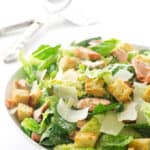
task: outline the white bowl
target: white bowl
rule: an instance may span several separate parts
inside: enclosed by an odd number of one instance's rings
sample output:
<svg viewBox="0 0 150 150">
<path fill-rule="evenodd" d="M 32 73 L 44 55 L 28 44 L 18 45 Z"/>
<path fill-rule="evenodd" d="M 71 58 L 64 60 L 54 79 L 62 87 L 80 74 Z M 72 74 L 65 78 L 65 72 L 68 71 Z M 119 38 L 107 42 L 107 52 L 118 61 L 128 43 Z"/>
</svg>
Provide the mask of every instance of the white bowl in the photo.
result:
<svg viewBox="0 0 150 150">
<path fill-rule="evenodd" d="M 43 150 L 47 149 L 35 142 L 29 137 L 21 130 L 18 122 L 16 118 L 12 113 L 12 111 L 6 108 L 10 117 L 11 118 L 13 123 L 14 123 L 17 128 L 17 129 L 20 133 L 21 134 L 25 137 L 23 138 L 26 138 L 28 141 L 29 142 L 35 145 L 38 150 Z M 11 94 L 9 93 L 11 93 L 11 89 L 12 81 L 15 79 L 19 79 L 25 76 L 24 73 L 23 69 L 21 68 L 17 70 L 12 76 L 9 80 L 6 87 L 5 92 L 5 99 L 10 98 Z M 133 44 L 136 48 L 141 49 L 150 49 L 149 47 L 139 45 Z"/>
</svg>

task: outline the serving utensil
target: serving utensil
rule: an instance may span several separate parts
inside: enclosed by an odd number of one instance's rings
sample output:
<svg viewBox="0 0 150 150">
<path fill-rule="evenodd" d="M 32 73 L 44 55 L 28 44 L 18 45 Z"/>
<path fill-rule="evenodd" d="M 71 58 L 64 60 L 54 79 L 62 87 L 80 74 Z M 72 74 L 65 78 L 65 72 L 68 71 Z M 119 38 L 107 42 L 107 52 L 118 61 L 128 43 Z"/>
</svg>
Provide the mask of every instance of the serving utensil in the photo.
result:
<svg viewBox="0 0 150 150">
<path fill-rule="evenodd" d="M 29 39 L 41 28 L 43 24 L 42 22 L 34 21 L 33 22 L 28 28 L 27 28 L 23 34 L 20 39 L 18 39 L 14 45 L 10 48 L 11 51 L 7 53 L 9 54 L 4 57 L 4 62 L 6 63 L 10 63 L 16 61 L 18 57 L 18 53 L 19 51 L 24 49 L 25 45 L 27 44 Z"/>
</svg>

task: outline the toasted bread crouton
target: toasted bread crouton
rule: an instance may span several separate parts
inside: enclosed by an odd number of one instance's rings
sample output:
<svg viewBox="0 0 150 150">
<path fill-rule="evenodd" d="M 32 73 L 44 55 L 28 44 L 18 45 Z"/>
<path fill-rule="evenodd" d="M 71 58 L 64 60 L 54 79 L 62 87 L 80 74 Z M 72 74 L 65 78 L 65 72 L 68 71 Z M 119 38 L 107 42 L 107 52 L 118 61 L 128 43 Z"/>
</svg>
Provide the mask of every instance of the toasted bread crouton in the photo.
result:
<svg viewBox="0 0 150 150">
<path fill-rule="evenodd" d="M 105 89 L 103 88 L 104 84 L 104 83 L 103 79 L 99 79 L 87 78 L 85 82 L 85 90 L 87 94 L 94 95 L 94 96 L 103 97 L 105 93 Z"/>
<path fill-rule="evenodd" d="M 29 91 L 28 90 L 20 89 L 13 89 L 12 92 L 12 98 L 16 104 L 21 103 L 28 104 L 29 100 Z"/>
<path fill-rule="evenodd" d="M 93 132 L 78 132 L 76 135 L 74 141 L 75 139 L 75 147 L 84 148 L 94 147 L 97 140 L 97 134 Z"/>
<path fill-rule="evenodd" d="M 131 100 L 130 94 L 131 95 L 133 90 L 131 89 L 133 88 L 131 88 L 125 83 L 121 80 L 117 79 L 119 80 L 115 80 L 112 84 L 109 84 L 107 90 L 108 88 L 108 90 L 116 99 L 117 100 L 120 102 L 127 102 Z"/>
<path fill-rule="evenodd" d="M 78 63 L 78 59 L 74 57 L 66 56 L 65 56 L 61 58 L 60 63 L 60 67 L 64 70 L 71 69 L 76 67 Z"/>
<path fill-rule="evenodd" d="M 39 87 L 35 88 L 37 89 L 31 90 L 30 96 L 29 103 L 30 106 L 35 107 L 39 102 L 42 95 L 42 92 L 40 88 Z"/>
<path fill-rule="evenodd" d="M 17 117 L 19 121 L 21 121 L 28 117 L 32 117 L 33 113 L 33 108 L 25 104 L 21 103 L 19 103 L 17 109 Z"/>
<path fill-rule="evenodd" d="M 131 45 L 128 43 L 122 43 L 120 44 L 112 51 L 123 50 L 127 52 L 134 50 L 136 49 Z"/>
<path fill-rule="evenodd" d="M 130 147 L 130 148 L 127 149 L 129 150 L 135 150 L 135 149 Z"/>
<path fill-rule="evenodd" d="M 143 95 L 143 99 L 147 102 L 150 102 L 150 86 L 148 86 Z"/>
<path fill-rule="evenodd" d="M 150 138 L 145 138 L 141 139 L 134 139 L 129 145 L 129 147 L 133 148 L 135 150 L 150 150 Z"/>
<path fill-rule="evenodd" d="M 13 108 L 17 105 L 15 101 L 12 99 L 6 99 L 5 102 L 5 104 L 8 109 L 12 109 Z"/>
</svg>

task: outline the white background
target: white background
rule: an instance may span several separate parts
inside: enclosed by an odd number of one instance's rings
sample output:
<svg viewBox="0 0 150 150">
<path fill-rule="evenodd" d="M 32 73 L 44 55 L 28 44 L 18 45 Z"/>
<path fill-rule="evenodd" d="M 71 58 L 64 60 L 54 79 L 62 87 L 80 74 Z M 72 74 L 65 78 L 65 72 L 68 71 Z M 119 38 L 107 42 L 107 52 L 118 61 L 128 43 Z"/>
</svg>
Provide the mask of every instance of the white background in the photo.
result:
<svg viewBox="0 0 150 150">
<path fill-rule="evenodd" d="M 63 20 L 60 16 L 54 19 L 49 19 L 52 23 L 45 27 L 30 40 L 26 48 L 29 52 L 35 48 L 42 43 L 48 43 L 53 44 L 58 43 L 62 43 L 65 45 L 74 39 L 80 39 L 83 37 L 91 36 L 100 35 L 104 37 L 114 37 L 122 39 L 125 41 L 143 45 L 150 46 L 150 17 L 149 0 L 81 0 L 76 0 L 76 4 L 74 4 L 72 11 L 73 15 L 76 12 L 89 16 L 93 16 L 99 20 L 99 24 L 97 25 L 86 27 L 79 27 L 69 23 L 69 22 Z M 21 32 L 14 35 L 4 37 L 0 37 L 0 94 L 1 98 L 0 103 L 0 149 L 3 150 L 28 150 L 26 149 L 35 150 L 39 149 L 35 145 L 30 143 L 18 130 L 12 120 L 10 119 L 4 106 L 4 93 L 6 84 L 12 74 L 20 65 L 18 62 L 9 65 L 3 64 L 2 59 L 6 51 L 10 49 L 11 45 L 20 37 L 22 33 Z M 43 0 L 0 0 L 0 27 L 14 23 L 26 20 L 33 18 L 46 18 L 47 14 L 43 7 Z"/>
</svg>

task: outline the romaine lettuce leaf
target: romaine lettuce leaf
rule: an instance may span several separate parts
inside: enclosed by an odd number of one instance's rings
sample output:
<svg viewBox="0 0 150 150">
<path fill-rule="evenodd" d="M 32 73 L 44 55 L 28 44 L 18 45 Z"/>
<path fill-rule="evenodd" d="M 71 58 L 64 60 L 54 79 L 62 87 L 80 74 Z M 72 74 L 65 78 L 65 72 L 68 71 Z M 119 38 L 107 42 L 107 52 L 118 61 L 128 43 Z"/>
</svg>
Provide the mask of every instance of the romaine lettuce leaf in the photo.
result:
<svg viewBox="0 0 150 150">
<path fill-rule="evenodd" d="M 110 111 L 114 110 L 115 111 L 119 112 L 123 110 L 123 104 L 121 103 L 111 103 L 113 104 L 106 105 L 106 106 L 101 104 L 97 105 L 94 109 L 92 113 L 92 115 L 98 114 L 102 114 L 107 112 Z"/>
<path fill-rule="evenodd" d="M 99 53 L 103 56 L 106 57 L 104 56 L 109 56 L 110 54 L 113 50 L 120 42 L 119 40 L 115 39 L 111 39 L 107 40 L 98 45 L 95 46 L 91 48 L 93 50 Z"/>
<path fill-rule="evenodd" d="M 131 129 L 129 128 L 134 129 L 136 129 L 134 130 L 138 132 L 144 137 L 145 137 L 149 138 L 150 136 L 150 125 L 146 123 L 144 124 L 139 124 L 135 123 L 137 124 L 133 123 L 131 124 L 126 124 L 125 126 L 128 130 L 128 128 Z"/>
<path fill-rule="evenodd" d="M 96 149 L 99 150 L 126 150 L 128 144 L 133 140 L 132 136 L 120 135 L 114 136 L 110 135 L 106 135 L 106 134 L 102 136 L 99 141 Z"/>
<path fill-rule="evenodd" d="M 48 56 L 55 55 L 58 53 L 59 49 L 59 48 L 62 46 L 58 45 L 54 47 L 52 47 L 48 45 L 41 45 L 37 50 L 32 53 L 32 56 L 36 58 L 41 60 L 45 60 L 46 59 L 50 57 Z"/>
<path fill-rule="evenodd" d="M 66 121 L 57 115 L 55 113 L 55 115 L 52 120 L 51 124 L 49 126 L 42 135 L 40 142 L 42 145 L 47 146 L 55 146 L 59 144 L 66 144 L 71 142 L 71 141 L 68 136 L 69 136 L 69 134 L 73 132 L 75 130 L 76 126 L 74 123 L 70 123 Z"/>
<path fill-rule="evenodd" d="M 38 133 L 40 132 L 40 126 L 37 121 L 31 118 L 25 118 L 21 123 L 21 125 L 23 128 L 33 132 Z"/>
<path fill-rule="evenodd" d="M 23 66 L 23 68 L 25 72 L 30 83 L 31 83 L 35 80 L 37 79 L 36 74 L 34 68 L 30 62 L 29 62 L 25 59 L 23 51 L 20 51 L 19 55 L 19 59 L 21 62 Z"/>
<path fill-rule="evenodd" d="M 91 45 L 89 43 L 94 40 L 101 40 L 101 37 L 99 35 L 98 37 L 94 37 L 92 38 L 86 39 L 77 43 L 76 42 L 72 42 L 71 45 L 74 46 L 80 46 L 87 47 Z"/>
</svg>

